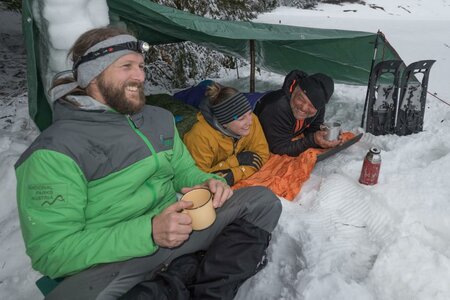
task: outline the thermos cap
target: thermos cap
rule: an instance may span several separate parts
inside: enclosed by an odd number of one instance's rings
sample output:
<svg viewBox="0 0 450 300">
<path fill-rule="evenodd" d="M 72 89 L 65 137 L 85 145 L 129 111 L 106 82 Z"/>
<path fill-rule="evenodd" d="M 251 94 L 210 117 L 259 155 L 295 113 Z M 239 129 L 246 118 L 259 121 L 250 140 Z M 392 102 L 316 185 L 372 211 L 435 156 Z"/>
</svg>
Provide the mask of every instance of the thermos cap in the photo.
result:
<svg viewBox="0 0 450 300">
<path fill-rule="evenodd" d="M 375 147 L 373 147 L 370 149 L 370 153 L 371 152 L 374 154 L 380 154 L 381 150 Z"/>
</svg>

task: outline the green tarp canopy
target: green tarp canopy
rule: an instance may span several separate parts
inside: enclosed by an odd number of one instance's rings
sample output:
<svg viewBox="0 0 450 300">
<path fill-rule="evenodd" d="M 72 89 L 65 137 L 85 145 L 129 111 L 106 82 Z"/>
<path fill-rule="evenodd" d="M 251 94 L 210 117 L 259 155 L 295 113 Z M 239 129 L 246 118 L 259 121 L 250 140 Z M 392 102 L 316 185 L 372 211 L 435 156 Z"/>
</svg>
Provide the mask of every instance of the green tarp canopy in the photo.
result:
<svg viewBox="0 0 450 300">
<path fill-rule="evenodd" d="M 213 20 L 164 6 L 145 0 L 107 0 L 112 23 L 123 21 L 138 38 L 154 45 L 190 41 L 232 56 L 250 60 L 250 47 L 254 47 L 254 61 L 258 67 L 284 75 L 293 69 L 300 69 L 308 73 L 324 72 L 340 83 L 367 85 L 374 54 L 374 46 L 377 39 L 378 48 L 376 61 L 400 58 L 395 51 L 386 41 L 382 35 L 375 33 L 329 29 L 322 29 L 248 22 Z M 51 123 L 51 112 L 45 94 L 39 72 L 39 61 L 38 57 L 39 33 L 33 22 L 27 22 L 27 18 L 32 18 L 31 7 L 32 0 L 24 0 L 23 11 L 24 28 L 28 57 L 28 81 L 30 114 L 41 130 Z"/>
</svg>

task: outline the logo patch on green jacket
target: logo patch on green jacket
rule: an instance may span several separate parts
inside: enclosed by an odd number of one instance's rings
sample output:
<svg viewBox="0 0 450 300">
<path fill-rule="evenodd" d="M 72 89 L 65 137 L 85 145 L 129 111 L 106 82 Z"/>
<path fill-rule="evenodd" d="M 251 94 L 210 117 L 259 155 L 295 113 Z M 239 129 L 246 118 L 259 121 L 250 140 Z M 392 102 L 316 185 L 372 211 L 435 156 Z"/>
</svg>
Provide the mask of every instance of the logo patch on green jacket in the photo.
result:
<svg viewBox="0 0 450 300">
<path fill-rule="evenodd" d="M 165 137 L 162 133 L 160 136 L 160 141 L 163 146 L 167 148 L 172 148 L 174 143 L 174 139 L 173 136 L 169 137 Z"/>
<path fill-rule="evenodd" d="M 34 207 L 40 207 L 44 208 L 49 207 L 65 205 L 67 204 L 68 185 L 63 183 L 57 184 L 32 184 L 28 186 L 28 190 L 30 197 L 30 204 Z"/>
</svg>

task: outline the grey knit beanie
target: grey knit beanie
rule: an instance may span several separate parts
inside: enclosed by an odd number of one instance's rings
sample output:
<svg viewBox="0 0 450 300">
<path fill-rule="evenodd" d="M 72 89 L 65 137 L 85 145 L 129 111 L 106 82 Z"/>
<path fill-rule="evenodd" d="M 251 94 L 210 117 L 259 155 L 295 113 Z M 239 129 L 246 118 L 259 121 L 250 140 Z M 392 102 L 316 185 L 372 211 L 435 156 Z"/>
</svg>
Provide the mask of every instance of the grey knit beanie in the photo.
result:
<svg viewBox="0 0 450 300">
<path fill-rule="evenodd" d="M 253 110 L 252 109 L 248 100 L 242 93 L 238 93 L 217 104 L 210 107 L 212 111 L 214 116 L 221 125 L 229 123 L 236 120 L 249 111 Z"/>
</svg>

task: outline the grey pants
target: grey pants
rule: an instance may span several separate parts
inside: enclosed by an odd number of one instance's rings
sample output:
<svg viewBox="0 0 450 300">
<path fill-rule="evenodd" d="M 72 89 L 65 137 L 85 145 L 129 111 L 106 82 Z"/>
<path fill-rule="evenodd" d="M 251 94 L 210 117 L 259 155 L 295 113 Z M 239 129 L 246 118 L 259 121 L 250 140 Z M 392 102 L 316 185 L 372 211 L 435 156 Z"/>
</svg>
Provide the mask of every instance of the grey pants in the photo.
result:
<svg viewBox="0 0 450 300">
<path fill-rule="evenodd" d="M 231 198 L 220 208 L 216 210 L 217 216 L 215 223 L 205 230 L 193 232 L 188 240 L 177 248 L 161 248 L 151 255 L 113 263 L 98 265 L 67 278 L 56 287 L 46 298 L 50 300 L 55 299 L 116 299 L 140 282 L 153 278 L 155 272 L 164 268 L 173 260 L 182 255 L 195 252 L 199 250 L 206 250 L 223 228 L 237 219 L 243 219 L 268 232 L 272 232 L 277 224 L 281 211 L 281 204 L 278 198 L 269 190 L 263 187 L 249 187 L 236 190 Z"/>
</svg>

